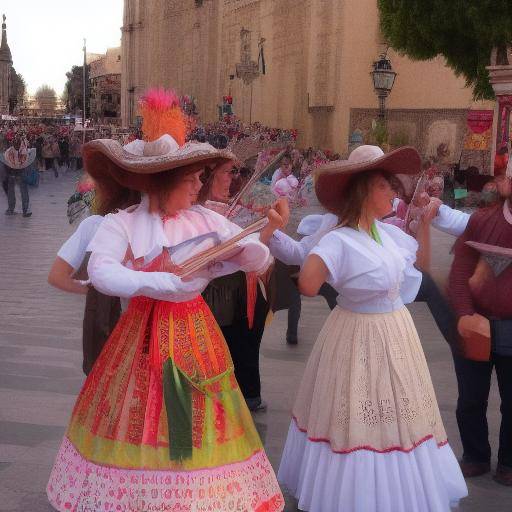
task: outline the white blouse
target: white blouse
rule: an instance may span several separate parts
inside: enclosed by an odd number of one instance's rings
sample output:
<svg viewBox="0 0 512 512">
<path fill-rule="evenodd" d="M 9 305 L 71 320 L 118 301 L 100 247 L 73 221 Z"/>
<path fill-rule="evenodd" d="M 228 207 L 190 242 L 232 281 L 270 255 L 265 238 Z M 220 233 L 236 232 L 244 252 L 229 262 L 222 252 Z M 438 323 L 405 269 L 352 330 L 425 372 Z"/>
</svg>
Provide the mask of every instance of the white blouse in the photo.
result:
<svg viewBox="0 0 512 512">
<path fill-rule="evenodd" d="M 81 222 L 76 230 L 66 242 L 61 247 L 57 254 L 62 259 L 68 263 L 75 271 L 78 270 L 86 255 L 87 248 L 104 219 L 101 215 L 93 215 L 86 218 Z"/>
<path fill-rule="evenodd" d="M 182 302 L 193 299 L 202 292 L 210 280 L 239 270 L 260 273 L 267 268 L 271 260 L 268 248 L 257 239 L 258 235 L 251 235 L 238 243 L 244 250 L 227 261 L 217 264 L 204 275 L 185 281 L 173 274 L 166 272 L 148 272 L 133 270 L 128 263 L 123 264 L 129 248 L 135 259 L 143 258 L 147 264 L 160 255 L 164 247 L 172 247 L 203 234 L 216 232 L 221 242 L 225 241 L 241 231 L 239 227 L 218 214 L 201 206 L 195 206 L 189 209 L 180 211 L 177 215 L 164 223 L 158 214 L 149 212 L 149 200 L 145 195 L 139 205 L 106 216 L 88 248 L 91 252 L 88 268 L 88 274 L 94 287 L 104 294 L 128 298 L 141 295 L 160 300 Z"/>
<path fill-rule="evenodd" d="M 418 293 L 422 278 L 421 272 L 414 267 L 418 245 L 415 239 L 405 233 L 398 227 L 377 221 L 376 226 L 381 239 L 382 245 L 373 240 L 367 232 L 344 227 L 333 230 L 323 237 L 310 254 L 315 254 L 323 260 L 329 271 L 328 283 L 334 287 L 339 293 L 337 300 L 339 307 L 358 313 L 384 313 L 400 309 L 406 303 L 412 302 Z"/>
<path fill-rule="evenodd" d="M 306 216 L 302 219 L 297 230 L 299 234 L 308 235 L 303 237 L 300 241 L 295 240 L 281 231 L 276 231 L 268 244 L 272 255 L 287 265 L 302 265 L 312 248 L 319 242 L 322 237 L 335 227 L 338 223 L 338 219 L 336 215 L 328 213 L 323 215 L 319 214 Z M 441 205 L 436 216 L 432 222 L 432 226 L 441 231 L 456 237 L 460 236 L 465 231 L 470 215 L 461 211 L 453 209 L 445 205 Z"/>
<path fill-rule="evenodd" d="M 322 215 L 313 215 L 305 217 L 299 225 L 302 232 L 306 231 L 313 234 L 305 236 L 299 241 L 295 240 L 281 231 L 275 231 L 269 242 L 269 248 L 272 255 L 287 265 L 302 265 L 309 253 L 321 239 L 325 235 L 338 224 L 338 216 L 329 213 Z"/>
<path fill-rule="evenodd" d="M 432 226 L 441 231 L 452 235 L 458 237 L 463 234 L 469 221 L 470 214 L 451 208 L 449 206 L 443 204 L 439 208 L 437 216 L 432 221 Z"/>
</svg>

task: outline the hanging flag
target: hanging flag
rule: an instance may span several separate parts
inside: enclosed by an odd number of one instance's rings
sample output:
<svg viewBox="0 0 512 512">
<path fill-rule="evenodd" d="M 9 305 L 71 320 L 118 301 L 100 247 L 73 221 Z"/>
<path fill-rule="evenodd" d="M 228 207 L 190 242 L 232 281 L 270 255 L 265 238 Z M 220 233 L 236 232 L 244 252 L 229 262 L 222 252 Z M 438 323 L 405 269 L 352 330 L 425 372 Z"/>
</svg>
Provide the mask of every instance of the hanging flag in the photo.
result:
<svg viewBox="0 0 512 512">
<path fill-rule="evenodd" d="M 258 58 L 258 67 L 261 74 L 265 75 L 266 73 L 266 69 L 264 53 L 264 48 L 262 44 L 260 46 Z"/>
<path fill-rule="evenodd" d="M 467 123 L 467 128 L 468 128 L 464 144 L 464 149 L 469 150 L 477 150 L 484 151 L 489 149 L 492 138 L 493 110 L 471 110 L 468 112 Z"/>
</svg>

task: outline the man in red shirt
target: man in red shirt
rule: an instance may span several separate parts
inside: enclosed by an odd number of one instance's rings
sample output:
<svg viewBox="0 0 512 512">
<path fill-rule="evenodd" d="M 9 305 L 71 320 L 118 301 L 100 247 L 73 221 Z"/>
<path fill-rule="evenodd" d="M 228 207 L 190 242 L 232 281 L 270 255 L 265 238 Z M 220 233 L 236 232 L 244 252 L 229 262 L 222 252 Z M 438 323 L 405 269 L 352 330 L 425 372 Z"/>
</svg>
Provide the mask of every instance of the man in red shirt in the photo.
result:
<svg viewBox="0 0 512 512">
<path fill-rule="evenodd" d="M 496 181 L 501 200 L 497 205 L 479 210 L 472 215 L 465 231 L 456 242 L 454 259 L 449 280 L 449 295 L 458 320 L 458 332 L 463 340 L 476 339 L 484 340 L 476 345 L 479 351 L 486 345 L 485 341 L 490 339 L 491 351 L 487 346 L 488 362 L 469 359 L 468 352 L 454 356 L 459 392 L 457 407 L 457 419 L 464 451 L 460 465 L 466 477 L 477 476 L 490 471 L 491 449 L 488 438 L 488 428 L 486 415 L 492 370 L 496 370 L 501 400 L 501 410 L 502 416 L 497 470 L 494 479 L 503 485 L 512 485 L 512 352 L 498 348 L 501 342 L 512 345 L 512 300 L 510 296 L 512 285 L 512 260 L 497 262 L 484 257 L 476 249 L 465 243 L 471 241 L 508 249 L 512 248 L 512 167 L 507 175 L 498 177 Z"/>
</svg>

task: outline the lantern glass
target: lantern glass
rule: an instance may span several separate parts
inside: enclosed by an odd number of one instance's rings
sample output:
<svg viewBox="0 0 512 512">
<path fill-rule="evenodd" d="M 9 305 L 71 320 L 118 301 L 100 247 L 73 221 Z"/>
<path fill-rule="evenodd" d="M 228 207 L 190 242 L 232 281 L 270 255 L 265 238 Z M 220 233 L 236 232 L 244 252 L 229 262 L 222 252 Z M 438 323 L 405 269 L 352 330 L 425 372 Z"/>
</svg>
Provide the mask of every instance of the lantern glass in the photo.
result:
<svg viewBox="0 0 512 512">
<path fill-rule="evenodd" d="M 374 87 L 377 92 L 383 94 L 383 93 L 388 94 L 392 89 L 395 79 L 397 73 L 392 68 L 391 61 L 384 55 L 382 55 L 379 60 L 373 63 L 373 71 L 371 72 L 373 80 Z"/>
<path fill-rule="evenodd" d="M 373 75 L 374 89 L 379 90 L 390 92 L 392 89 L 396 75 L 395 71 L 389 70 L 374 70 L 372 74 Z"/>
</svg>

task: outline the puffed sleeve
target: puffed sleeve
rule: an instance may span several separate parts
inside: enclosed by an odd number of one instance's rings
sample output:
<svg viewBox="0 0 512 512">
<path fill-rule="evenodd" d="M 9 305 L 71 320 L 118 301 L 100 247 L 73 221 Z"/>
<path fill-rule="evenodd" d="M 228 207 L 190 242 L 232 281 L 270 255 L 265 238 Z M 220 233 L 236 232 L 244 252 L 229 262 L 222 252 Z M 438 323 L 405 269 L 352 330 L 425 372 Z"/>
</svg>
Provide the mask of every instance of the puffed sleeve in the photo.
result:
<svg viewBox="0 0 512 512">
<path fill-rule="evenodd" d="M 304 218 L 298 226 L 307 230 L 309 234 L 298 241 L 279 231 L 275 232 L 269 243 L 270 252 L 275 257 L 284 263 L 290 265 L 302 265 L 309 253 L 326 233 L 332 229 L 337 223 L 337 217 L 329 213 L 324 215 L 311 215 Z"/>
<path fill-rule="evenodd" d="M 432 221 L 432 226 L 441 231 L 454 236 L 457 237 L 461 236 L 464 232 L 469 222 L 470 215 L 466 213 L 449 207 L 443 204 L 439 208 L 437 216 Z"/>
<path fill-rule="evenodd" d="M 259 274 L 265 272 L 272 260 L 268 247 L 259 241 L 259 233 L 247 236 L 236 244 L 244 250 L 228 260 L 229 265 L 225 265 L 224 270 L 219 269 L 219 275 L 215 275 L 214 277 L 235 272 L 239 270 L 246 272 L 255 272 Z M 242 231 L 240 227 L 214 211 L 203 208 L 203 213 L 209 217 L 210 226 L 216 229 L 222 241 L 228 240 Z"/>
<path fill-rule="evenodd" d="M 416 259 L 418 248 L 418 242 L 411 236 L 407 234 L 402 230 L 394 225 L 379 223 L 379 227 L 384 229 L 392 238 L 405 260 L 405 267 L 403 275 L 403 280 L 400 287 L 400 294 L 404 304 L 412 303 L 416 298 L 420 288 L 422 279 L 422 273 L 414 266 Z"/>
<path fill-rule="evenodd" d="M 165 272 L 146 272 L 129 269 L 122 265 L 128 246 L 128 237 L 122 221 L 114 214 L 109 214 L 99 228 L 88 249 L 92 252 L 88 266 L 88 274 L 94 287 L 104 294 L 124 298 L 130 298 L 136 296 L 144 296 L 160 300 L 176 302 L 192 299 L 201 293 L 208 284 L 208 279 L 198 278 L 185 282 L 175 275 Z"/>
<path fill-rule="evenodd" d="M 84 259 L 86 254 L 87 248 L 103 218 L 98 215 L 93 215 L 83 220 L 76 230 L 66 242 L 62 245 L 57 254 L 62 259 L 68 263 L 75 271 L 78 270 Z"/>
<path fill-rule="evenodd" d="M 304 236 L 308 236 L 318 232 L 322 225 L 324 217 L 324 215 L 320 214 L 311 214 L 302 218 L 297 228 L 297 234 Z"/>
<path fill-rule="evenodd" d="M 322 259 L 328 270 L 329 274 L 327 281 L 327 283 L 339 290 L 339 285 L 342 280 L 346 264 L 347 252 L 344 248 L 343 239 L 335 232 L 330 232 L 322 237 L 319 242 L 309 253 L 309 255 L 315 254 Z"/>
<path fill-rule="evenodd" d="M 276 230 L 270 240 L 269 245 L 270 253 L 276 258 L 288 265 L 302 265 L 307 255 L 306 247 L 303 240 L 297 241 L 279 230 Z"/>
</svg>

